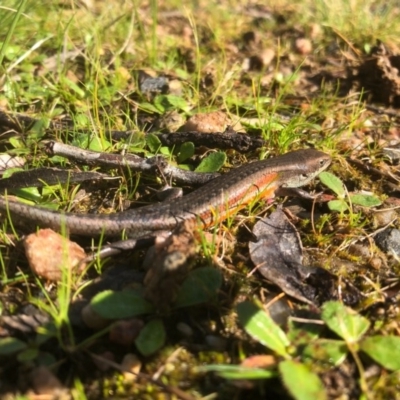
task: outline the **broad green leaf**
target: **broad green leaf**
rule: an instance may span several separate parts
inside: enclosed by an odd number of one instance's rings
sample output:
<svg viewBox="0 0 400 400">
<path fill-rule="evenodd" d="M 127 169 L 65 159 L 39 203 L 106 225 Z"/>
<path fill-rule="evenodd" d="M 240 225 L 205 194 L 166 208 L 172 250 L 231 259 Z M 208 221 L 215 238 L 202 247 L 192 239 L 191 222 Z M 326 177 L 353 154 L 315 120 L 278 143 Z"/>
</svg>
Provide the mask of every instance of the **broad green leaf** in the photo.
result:
<svg viewBox="0 0 400 400">
<path fill-rule="evenodd" d="M 384 367 L 390 370 L 400 370 L 400 337 L 392 336 L 381 336 L 377 335 L 366 338 L 360 343 L 360 349 L 369 355 L 373 359 Z"/>
<path fill-rule="evenodd" d="M 370 323 L 367 319 L 356 312 L 340 303 L 340 302 L 331 301 L 325 303 L 322 308 L 321 318 L 327 325 L 334 332 L 348 343 L 353 343 L 358 341 L 364 333 L 368 330 Z"/>
<path fill-rule="evenodd" d="M 93 136 L 90 140 L 87 147 L 89 150 L 98 152 L 102 152 L 107 149 L 111 147 L 111 143 L 103 138 L 101 138 L 97 136 Z"/>
<path fill-rule="evenodd" d="M 139 109 L 144 111 L 146 112 L 160 114 L 162 113 L 159 109 L 152 104 L 151 103 L 143 102 L 140 104 L 139 105 Z"/>
<path fill-rule="evenodd" d="M 204 267 L 202 268 L 198 268 L 190 272 L 190 273 L 180 288 L 176 300 L 174 304 L 174 308 L 179 308 L 186 307 L 207 302 L 214 298 L 217 294 L 222 284 L 222 276 L 219 270 L 211 267 Z"/>
<path fill-rule="evenodd" d="M 87 134 L 77 134 L 72 142 L 73 145 L 75 146 L 93 151 L 101 152 L 110 147 L 111 147 L 111 143 L 105 139 L 103 139 L 95 135 L 88 136 Z"/>
<path fill-rule="evenodd" d="M 196 371 L 203 372 L 214 372 L 223 378 L 228 379 L 266 379 L 278 376 L 277 375 L 277 372 L 273 370 L 269 370 L 260 368 L 253 368 L 245 367 L 238 365 L 208 365 L 203 367 L 199 367 Z"/>
<path fill-rule="evenodd" d="M 360 194 L 351 194 L 350 197 L 352 204 L 361 205 L 359 206 L 368 207 L 373 207 L 378 206 L 382 204 L 382 201 L 378 198 L 372 195 Z"/>
<path fill-rule="evenodd" d="M 348 348 L 345 342 L 341 340 L 323 339 L 320 339 L 313 341 L 306 345 L 302 352 L 302 358 L 310 358 L 314 360 L 324 362 L 328 362 L 335 366 L 340 365 L 345 359 L 348 353 Z"/>
<path fill-rule="evenodd" d="M 154 134 L 148 134 L 146 137 L 146 142 L 152 153 L 157 153 L 160 148 L 162 145 L 162 144 L 159 138 Z"/>
<path fill-rule="evenodd" d="M 294 399 L 299 400 L 324 400 L 328 398 L 325 390 L 323 384 L 317 374 L 313 373 L 306 365 L 290 360 L 286 360 L 279 364 L 279 369 L 285 386 Z"/>
<path fill-rule="evenodd" d="M 24 147 L 24 142 L 16 137 L 12 137 L 8 139 L 9 143 L 16 149 L 18 149 L 22 147 Z"/>
<path fill-rule="evenodd" d="M 206 158 L 204 158 L 198 166 L 195 171 L 198 172 L 215 172 L 219 170 L 224 164 L 226 160 L 226 154 L 223 152 L 217 152 L 209 154 Z"/>
<path fill-rule="evenodd" d="M 324 171 L 319 174 L 319 178 L 321 182 L 334 192 L 336 193 L 338 197 L 343 198 L 344 198 L 345 194 L 346 194 L 343 182 L 337 177 L 331 173 L 329 172 Z"/>
<path fill-rule="evenodd" d="M 178 158 L 178 162 L 181 163 L 193 156 L 195 151 L 195 147 L 193 143 L 191 142 L 184 142 L 180 147 Z"/>
<path fill-rule="evenodd" d="M 344 200 L 333 200 L 328 202 L 328 206 L 331 211 L 343 212 L 349 210 L 349 206 L 347 202 Z"/>
<path fill-rule="evenodd" d="M 5 355 L 12 354 L 18 352 L 27 348 L 27 344 L 24 342 L 18 339 L 11 337 L 7 337 L 5 338 L 0 338 L 0 355 Z"/>
<path fill-rule="evenodd" d="M 238 304 L 237 309 L 239 320 L 248 334 L 265 346 L 280 355 L 286 358 L 290 357 L 289 353 L 286 351 L 290 343 L 282 329 L 277 325 L 267 313 L 251 302 L 246 301 Z"/>
<path fill-rule="evenodd" d="M 190 111 L 190 108 L 187 103 L 185 99 L 182 97 L 174 95 L 159 95 L 154 98 L 154 104 L 157 109 L 163 112 L 173 110 L 178 110 L 176 109 L 182 110 L 186 112 Z"/>
<path fill-rule="evenodd" d="M 155 310 L 153 305 L 144 299 L 141 291 L 132 289 L 128 289 L 121 291 L 116 291 L 116 292 L 109 290 L 98 293 L 91 301 L 91 308 L 100 316 L 107 319 L 118 319 L 131 317 L 154 312 Z"/>
<path fill-rule="evenodd" d="M 27 188 L 13 189 L 12 192 L 14 195 L 30 202 L 35 202 L 39 201 L 42 197 L 37 187 L 29 187 Z"/>
<path fill-rule="evenodd" d="M 183 97 L 169 94 L 171 95 L 167 95 L 168 102 L 169 102 L 172 107 L 170 108 L 174 110 L 176 109 L 179 109 L 185 112 L 189 112 L 191 107 L 189 106 L 187 102 Z"/>
<path fill-rule="evenodd" d="M 170 148 L 167 146 L 163 146 L 159 148 L 158 152 L 163 155 L 167 157 L 170 157 L 172 154 L 171 148 Z"/>
<path fill-rule="evenodd" d="M 18 353 L 17 357 L 18 361 L 22 362 L 26 362 L 31 361 L 37 358 L 39 354 L 39 352 L 38 348 L 28 348 Z"/>
<path fill-rule="evenodd" d="M 135 341 L 135 344 L 140 353 L 145 356 L 149 356 L 159 350 L 164 345 L 166 337 L 165 329 L 163 323 L 160 319 L 153 319 L 144 326 L 141 330 L 138 336 Z"/>
</svg>

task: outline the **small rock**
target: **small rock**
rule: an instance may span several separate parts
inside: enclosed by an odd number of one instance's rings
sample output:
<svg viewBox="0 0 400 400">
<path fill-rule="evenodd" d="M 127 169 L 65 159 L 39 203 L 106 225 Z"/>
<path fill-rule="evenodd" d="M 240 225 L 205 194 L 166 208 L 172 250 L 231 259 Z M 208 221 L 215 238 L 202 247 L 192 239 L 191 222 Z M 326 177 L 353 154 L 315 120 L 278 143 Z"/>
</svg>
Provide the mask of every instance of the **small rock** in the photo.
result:
<svg viewBox="0 0 400 400">
<path fill-rule="evenodd" d="M 315 40 L 316 39 L 320 37 L 323 32 L 321 25 L 315 23 L 311 25 L 310 36 L 310 38 Z"/>
<path fill-rule="evenodd" d="M 35 233 L 28 235 L 24 242 L 25 251 L 30 267 L 34 273 L 43 278 L 56 282 L 61 280 L 63 271 L 70 270 L 74 272 L 82 272 L 86 266 L 82 261 L 86 256 L 84 250 L 76 243 L 71 241 L 50 229 L 42 229 Z M 78 265 L 79 269 L 77 270 Z"/>
<path fill-rule="evenodd" d="M 295 49 L 299 54 L 303 55 L 307 55 L 311 53 L 312 51 L 312 44 L 310 40 L 306 38 L 298 38 L 295 42 Z"/>
<path fill-rule="evenodd" d="M 94 330 L 100 330 L 104 328 L 109 325 L 110 321 L 110 320 L 104 318 L 96 313 L 92 308 L 90 304 L 88 304 L 82 309 L 81 314 L 81 316 L 82 320 L 87 327 Z"/>
<path fill-rule="evenodd" d="M 123 373 L 125 380 L 126 381 L 130 382 L 134 382 L 135 381 L 137 377 L 137 373 L 139 373 L 141 369 L 142 364 L 138 357 L 134 354 L 129 353 L 124 356 L 121 366 L 123 368 L 125 372 Z"/>
<path fill-rule="evenodd" d="M 109 335 L 110 341 L 121 345 L 128 346 L 134 343 L 135 340 L 138 336 L 144 324 L 142 320 L 135 318 L 127 320 L 121 320 L 114 323 L 110 330 Z"/>
<path fill-rule="evenodd" d="M 381 268 L 383 264 L 384 264 L 382 259 L 378 257 L 374 257 L 370 260 L 369 265 L 376 270 L 382 269 Z"/>
<path fill-rule="evenodd" d="M 388 228 L 375 236 L 375 242 L 378 247 L 383 251 L 388 253 L 389 252 L 393 252 L 396 256 L 400 256 L 400 230 L 396 229 Z"/>
<path fill-rule="evenodd" d="M 354 256 L 359 257 L 366 259 L 368 259 L 371 257 L 371 253 L 369 248 L 370 247 L 365 245 L 359 244 L 353 244 L 348 247 L 348 253 Z"/>
<path fill-rule="evenodd" d="M 260 56 L 263 66 L 266 67 L 270 65 L 273 60 L 275 56 L 275 52 L 273 49 L 267 48 L 269 49 L 265 49 L 261 52 Z"/>
<path fill-rule="evenodd" d="M 34 368 L 30 374 L 30 379 L 32 383 L 33 388 L 36 394 L 41 395 L 51 395 L 51 398 L 63 398 L 61 394 L 65 389 L 60 381 L 47 366 L 40 366 L 35 368 Z"/>
<path fill-rule="evenodd" d="M 386 209 L 382 211 L 379 210 L 373 213 L 373 226 L 377 228 L 386 226 L 398 219 L 398 213 L 393 209 Z"/>
<path fill-rule="evenodd" d="M 221 111 L 217 111 L 213 112 L 205 113 L 200 113 L 193 116 L 189 118 L 185 125 L 180 129 L 183 131 L 197 131 L 207 133 L 223 132 L 230 126 L 237 131 L 244 131 L 244 129 L 241 125 L 239 121 L 233 121 L 228 115 Z"/>
<path fill-rule="evenodd" d="M 212 335 L 208 335 L 205 337 L 205 341 L 208 346 L 212 349 L 216 351 L 223 351 L 225 350 L 227 346 L 227 340 L 219 336 Z"/>
<path fill-rule="evenodd" d="M 183 88 L 182 83 L 180 80 L 176 79 L 173 79 L 169 81 L 169 94 L 172 94 L 177 96 L 181 96 L 183 92 Z"/>
<path fill-rule="evenodd" d="M 180 321 L 177 325 L 177 329 L 183 336 L 188 338 L 193 336 L 193 330 L 188 324 L 181 322 Z"/>
</svg>

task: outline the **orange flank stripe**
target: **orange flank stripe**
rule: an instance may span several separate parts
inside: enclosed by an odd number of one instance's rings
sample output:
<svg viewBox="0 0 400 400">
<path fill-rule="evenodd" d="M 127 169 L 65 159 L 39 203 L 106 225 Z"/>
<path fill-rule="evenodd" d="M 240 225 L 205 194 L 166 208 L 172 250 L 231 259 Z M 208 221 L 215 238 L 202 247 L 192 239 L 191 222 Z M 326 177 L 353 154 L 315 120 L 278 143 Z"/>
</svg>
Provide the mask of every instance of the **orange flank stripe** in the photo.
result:
<svg viewBox="0 0 400 400">
<path fill-rule="evenodd" d="M 278 187 L 278 172 L 262 176 L 263 179 L 253 183 L 246 191 L 238 191 L 236 196 L 225 194 L 225 197 L 229 197 L 226 201 L 213 207 L 211 207 L 205 210 L 197 216 L 203 223 L 204 227 L 208 227 L 212 225 L 223 221 L 241 210 L 251 203 L 263 199 L 271 199 L 275 197 L 275 192 Z"/>
</svg>

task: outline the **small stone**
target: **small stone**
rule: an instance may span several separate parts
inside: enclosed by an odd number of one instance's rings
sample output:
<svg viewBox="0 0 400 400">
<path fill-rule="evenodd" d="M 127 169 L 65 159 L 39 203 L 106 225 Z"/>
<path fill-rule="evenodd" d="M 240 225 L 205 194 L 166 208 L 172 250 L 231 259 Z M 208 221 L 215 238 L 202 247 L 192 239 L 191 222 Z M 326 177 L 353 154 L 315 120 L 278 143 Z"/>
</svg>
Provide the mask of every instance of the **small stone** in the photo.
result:
<svg viewBox="0 0 400 400">
<path fill-rule="evenodd" d="M 219 336 L 213 335 L 208 335 L 205 337 L 205 341 L 208 346 L 213 350 L 218 351 L 222 351 L 226 350 L 227 344 L 227 340 Z"/>
<path fill-rule="evenodd" d="M 30 379 L 32 383 L 33 388 L 36 394 L 41 395 L 49 395 L 54 396 L 50 398 L 63 398 L 59 396 L 65 389 L 60 381 L 47 366 L 40 366 L 35 368 L 34 368 L 30 374 Z"/>
<path fill-rule="evenodd" d="M 193 336 L 193 330 L 188 324 L 181 322 L 180 321 L 177 325 L 177 329 L 183 336 L 188 338 Z"/>
<path fill-rule="evenodd" d="M 369 246 L 364 245 L 356 243 L 357 244 L 353 244 L 348 247 L 348 253 L 354 256 L 359 257 L 366 259 L 368 259 L 371 257 L 371 253 L 369 247 Z"/>
<path fill-rule="evenodd" d="M 104 328 L 109 325 L 110 321 L 110 320 L 104 318 L 96 313 L 92 308 L 90 304 L 88 304 L 82 309 L 81 314 L 81 316 L 82 320 L 87 327 L 94 330 L 100 330 Z"/>
<path fill-rule="evenodd" d="M 369 262 L 370 266 L 376 270 L 380 270 L 383 264 L 383 260 L 381 258 L 377 257 L 373 257 Z"/>
<path fill-rule="evenodd" d="M 398 218 L 398 213 L 393 209 L 386 209 L 382 211 L 379 210 L 373 213 L 373 223 L 375 228 L 383 227 L 388 225 L 397 220 Z"/>
<path fill-rule="evenodd" d="M 270 65 L 273 60 L 275 56 L 275 52 L 273 49 L 269 48 L 263 50 L 260 55 L 260 58 L 264 67 L 266 67 Z"/>
<path fill-rule="evenodd" d="M 134 343 L 135 340 L 138 336 L 144 324 L 142 320 L 134 318 L 127 320 L 121 320 L 114 323 L 110 330 L 109 335 L 110 341 L 121 345 L 128 346 Z"/>
<path fill-rule="evenodd" d="M 381 232 L 375 236 L 375 241 L 377 246 L 383 251 L 387 253 L 392 251 L 396 256 L 400 256 L 400 230 L 394 229 L 389 228 Z"/>
<path fill-rule="evenodd" d="M 303 55 L 307 55 L 311 53 L 312 51 L 312 44 L 310 40 L 306 38 L 298 38 L 295 42 L 295 49 L 299 54 Z"/>
<path fill-rule="evenodd" d="M 124 357 L 122 361 L 121 366 L 124 371 L 123 374 L 125 381 L 132 382 L 136 381 L 137 375 L 141 369 L 142 364 L 138 357 L 134 354 L 129 353 L 124 356 Z"/>
<path fill-rule="evenodd" d="M 245 131 L 238 120 L 234 121 L 225 113 L 221 111 L 214 111 L 216 112 L 202 113 L 196 114 L 189 118 L 185 125 L 180 129 L 183 131 L 196 131 L 206 133 L 224 132 L 228 126 L 232 127 L 236 131 Z"/>
<path fill-rule="evenodd" d="M 24 242 L 26 256 L 31 270 L 39 276 L 52 281 L 61 281 L 63 271 L 71 270 L 74 272 L 82 272 L 87 265 L 81 262 L 86 256 L 85 252 L 77 243 L 73 242 L 50 229 L 42 229 L 35 233 L 28 235 Z"/>
</svg>

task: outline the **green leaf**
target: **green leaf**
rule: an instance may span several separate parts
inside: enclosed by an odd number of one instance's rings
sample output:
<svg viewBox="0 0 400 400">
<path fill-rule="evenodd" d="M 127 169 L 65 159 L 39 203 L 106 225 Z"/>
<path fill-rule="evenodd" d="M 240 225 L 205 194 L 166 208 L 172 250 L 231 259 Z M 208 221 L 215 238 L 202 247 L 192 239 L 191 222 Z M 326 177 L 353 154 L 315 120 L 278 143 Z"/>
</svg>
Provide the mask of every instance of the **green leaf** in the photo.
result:
<svg viewBox="0 0 400 400">
<path fill-rule="evenodd" d="M 361 205 L 359 206 L 368 207 L 373 207 L 378 206 L 382 204 L 382 201 L 378 198 L 372 195 L 360 194 L 351 194 L 350 197 L 352 204 Z"/>
<path fill-rule="evenodd" d="M 145 102 L 142 102 L 138 107 L 139 109 L 146 112 L 151 113 L 161 114 L 162 112 L 156 107 L 153 104 Z"/>
<path fill-rule="evenodd" d="M 310 358 L 314 360 L 324 362 L 328 362 L 335 366 L 340 365 L 345 359 L 348 353 L 348 348 L 345 342 L 341 340 L 323 339 L 320 339 L 313 341 L 306 345 L 302 352 L 302 358 Z"/>
<path fill-rule="evenodd" d="M 154 306 L 143 298 L 142 292 L 140 290 L 129 289 L 116 292 L 109 290 L 98 293 L 91 301 L 91 308 L 100 316 L 107 319 L 118 319 L 131 317 L 151 313 L 155 311 Z"/>
<path fill-rule="evenodd" d="M 39 354 L 39 352 L 38 348 L 27 348 L 19 353 L 17 356 L 18 361 L 23 362 L 28 362 L 33 360 L 37 358 Z"/>
<path fill-rule="evenodd" d="M 111 143 L 103 138 L 101 138 L 97 136 L 94 136 L 90 138 L 87 148 L 92 151 L 101 152 L 111 147 Z"/>
<path fill-rule="evenodd" d="M 182 110 L 186 112 L 190 111 L 190 108 L 184 98 L 179 96 L 173 95 L 157 95 L 154 99 L 154 104 L 156 108 L 162 112 L 174 110 L 178 109 Z"/>
<path fill-rule="evenodd" d="M 364 333 L 368 330 L 370 323 L 368 320 L 357 313 L 353 310 L 345 306 L 339 302 L 330 301 L 325 303 L 322 308 L 321 318 L 327 325 L 334 332 L 348 343 L 353 343 L 358 341 Z"/>
<path fill-rule="evenodd" d="M 199 367 L 196 371 L 203 372 L 215 372 L 223 378 L 228 379 L 267 379 L 278 376 L 275 370 L 268 370 L 260 368 L 252 368 L 240 366 L 230 365 L 206 365 L 208 366 Z"/>
<path fill-rule="evenodd" d="M 238 317 L 240 322 L 248 334 L 265 346 L 280 355 L 286 358 L 290 357 L 289 353 L 286 351 L 290 343 L 287 337 L 280 327 L 275 323 L 269 315 L 251 302 L 246 301 L 241 303 L 237 307 Z"/>
<path fill-rule="evenodd" d="M 75 146 L 93 151 L 101 152 L 110 147 L 111 147 L 111 143 L 110 142 L 95 135 L 80 134 L 75 136 L 73 142 L 72 140 L 72 144 Z"/>
<path fill-rule="evenodd" d="M 219 270 L 211 267 L 204 267 L 202 268 L 198 268 L 190 272 L 190 273 L 180 288 L 176 300 L 174 304 L 174 308 L 179 308 L 186 307 L 207 302 L 214 298 L 217 294 L 222 284 L 222 276 Z"/>
<path fill-rule="evenodd" d="M 157 351 L 164 345 L 166 337 L 165 329 L 163 323 L 160 319 L 154 319 L 149 322 L 143 327 L 135 341 L 136 346 L 140 353 L 145 356 L 149 356 Z"/>
<path fill-rule="evenodd" d="M 400 370 L 400 337 L 392 336 L 385 336 L 375 335 L 377 336 L 372 336 L 365 339 L 360 343 L 360 349 L 369 355 L 371 358 L 384 367 L 390 370 Z"/>
<path fill-rule="evenodd" d="M 162 145 L 161 141 L 160 140 L 155 134 L 148 134 L 146 137 L 146 142 L 149 148 L 153 154 L 157 153 L 160 148 Z"/>
<path fill-rule="evenodd" d="M 210 154 L 205 158 L 204 158 L 195 170 L 197 172 L 215 172 L 219 170 L 224 164 L 226 160 L 226 154 L 223 152 L 216 152 Z"/>
<path fill-rule="evenodd" d="M 180 147 L 178 158 L 178 162 L 181 163 L 193 156 L 195 151 L 195 147 L 193 143 L 191 142 L 184 142 Z"/>
<path fill-rule="evenodd" d="M 328 202 L 328 206 L 331 211 L 343 212 L 349 210 L 349 206 L 347 202 L 346 201 L 341 199 L 342 200 L 333 200 Z"/>
<path fill-rule="evenodd" d="M 323 384 L 318 376 L 310 370 L 306 365 L 289 360 L 279 363 L 279 369 L 285 386 L 294 399 L 299 400 L 324 400 L 328 398 L 324 388 Z"/>
<path fill-rule="evenodd" d="M 0 355 L 7 355 L 12 354 L 18 352 L 27 348 L 27 344 L 24 342 L 18 339 L 11 337 L 7 337 L 5 338 L 0 338 Z"/>
<path fill-rule="evenodd" d="M 26 188 L 14 189 L 12 191 L 14 195 L 23 199 L 31 202 L 35 202 L 39 201 L 42 197 L 40 193 L 38 188 L 34 187 L 30 187 Z"/>
<path fill-rule="evenodd" d="M 344 198 L 346 193 L 344 185 L 342 181 L 337 177 L 336 176 L 329 172 L 324 171 L 319 174 L 319 178 L 321 182 L 334 192 L 336 193 L 338 197 Z"/>
</svg>

